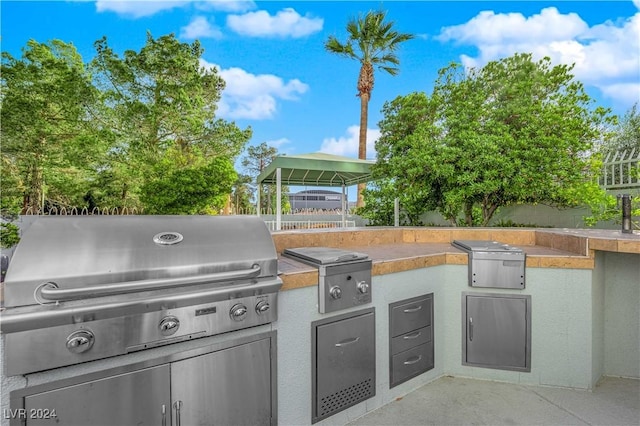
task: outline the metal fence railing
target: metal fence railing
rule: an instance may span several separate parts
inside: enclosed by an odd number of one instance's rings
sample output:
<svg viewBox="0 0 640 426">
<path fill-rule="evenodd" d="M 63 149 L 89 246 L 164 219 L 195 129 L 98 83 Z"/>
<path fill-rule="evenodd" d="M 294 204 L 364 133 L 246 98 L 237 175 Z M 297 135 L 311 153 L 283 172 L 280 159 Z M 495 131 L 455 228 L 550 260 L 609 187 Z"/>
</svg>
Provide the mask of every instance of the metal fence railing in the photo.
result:
<svg viewBox="0 0 640 426">
<path fill-rule="evenodd" d="M 44 209 L 28 207 L 21 215 L 30 216 L 53 216 L 78 215 L 82 216 L 101 215 L 139 215 L 143 214 L 143 211 L 136 208 L 120 208 L 116 207 L 110 208 L 105 207 L 103 208 L 96 207 L 91 209 L 85 207 L 81 208 L 76 207 L 55 206 Z"/>
<path fill-rule="evenodd" d="M 634 148 L 626 150 L 609 152 L 604 159 L 603 172 L 599 180 L 599 185 L 605 189 L 617 189 L 636 188 L 640 187 L 640 150 Z"/>
<path fill-rule="evenodd" d="M 281 230 L 311 229 L 340 228 L 342 227 L 342 221 L 315 221 L 296 220 L 292 221 L 281 221 Z M 265 222 L 270 231 L 276 231 L 276 220 L 265 220 Z M 344 222 L 346 227 L 355 227 L 356 225 L 355 221 L 349 220 Z"/>
</svg>

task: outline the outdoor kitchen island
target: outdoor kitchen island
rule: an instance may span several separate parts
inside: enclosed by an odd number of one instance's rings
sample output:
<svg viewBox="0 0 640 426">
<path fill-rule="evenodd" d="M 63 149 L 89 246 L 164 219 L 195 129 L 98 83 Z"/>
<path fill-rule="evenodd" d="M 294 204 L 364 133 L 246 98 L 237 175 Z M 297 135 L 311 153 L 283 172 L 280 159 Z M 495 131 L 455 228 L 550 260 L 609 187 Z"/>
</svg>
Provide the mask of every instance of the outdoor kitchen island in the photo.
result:
<svg viewBox="0 0 640 426">
<path fill-rule="evenodd" d="M 516 383 L 591 389 L 602 375 L 640 377 L 639 321 L 640 279 L 640 236 L 608 231 L 481 229 L 413 228 L 365 228 L 348 230 L 288 231 L 272 234 L 278 255 L 286 248 L 303 247 L 333 247 L 366 253 L 372 260 L 372 303 L 343 310 L 348 313 L 375 308 L 376 388 L 375 396 L 323 420 L 321 424 L 344 424 L 444 375 L 479 378 Z M 277 423 L 284 425 L 310 424 L 312 420 L 311 369 L 311 323 L 338 315 L 318 313 L 317 269 L 289 258 L 279 256 L 278 267 L 283 284 L 278 301 L 278 320 L 272 323 L 232 333 L 233 339 L 248 338 L 257 334 L 277 332 Z M 519 294 L 531 296 L 531 372 L 526 372 L 462 366 L 461 296 L 463 292 L 488 292 L 496 294 Z M 390 389 L 389 370 L 389 304 L 430 294 L 433 295 L 433 326 L 434 368 Z M 450 245 L 455 239 L 472 240 L 494 240 L 522 248 L 526 253 L 526 287 L 522 290 L 469 288 L 467 281 L 467 253 Z M 10 392 L 154 358 L 224 343 L 230 336 L 221 334 L 130 354 L 22 376 L 2 376 L 2 411 L 8 413 L 10 406 Z M 9 425 L 9 420 L 3 415 L 2 426 Z M 4 353 L 4 335 L 1 348 Z"/>
<path fill-rule="evenodd" d="M 367 254 L 372 261 L 372 303 L 364 306 L 375 308 L 376 336 L 376 392 L 373 398 L 340 412 L 325 420 L 326 424 L 345 424 L 442 376 L 467 377 L 523 384 L 592 389 L 602 376 L 640 377 L 640 235 L 598 230 L 532 229 L 381 228 L 363 228 L 346 230 L 281 231 L 273 234 L 277 253 L 293 247 L 332 247 Z M 279 262 L 283 287 L 280 293 L 280 308 L 278 322 L 279 361 L 278 390 L 280 424 L 309 424 L 311 415 L 311 342 L 310 323 L 332 315 L 318 313 L 317 302 L 318 271 L 312 267 L 281 256 Z M 463 326 L 461 318 L 463 293 L 531 296 L 531 371 L 525 372 L 462 365 Z M 433 293 L 433 324 L 434 368 L 392 388 L 389 373 L 389 306 L 403 300 L 422 297 Z M 482 240 L 497 241 L 523 249 L 526 254 L 526 287 L 522 290 L 468 287 L 467 254 L 451 244 L 454 240 Z M 359 312 L 363 307 L 354 307 L 346 312 Z"/>
</svg>

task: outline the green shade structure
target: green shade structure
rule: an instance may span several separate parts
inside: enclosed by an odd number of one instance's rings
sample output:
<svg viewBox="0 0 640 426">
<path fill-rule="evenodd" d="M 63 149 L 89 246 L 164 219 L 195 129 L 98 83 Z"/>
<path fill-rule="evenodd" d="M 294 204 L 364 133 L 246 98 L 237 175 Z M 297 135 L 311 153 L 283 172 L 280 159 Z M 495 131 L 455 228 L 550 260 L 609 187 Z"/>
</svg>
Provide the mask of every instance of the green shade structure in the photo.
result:
<svg viewBox="0 0 640 426">
<path fill-rule="evenodd" d="M 342 213 L 343 227 L 346 217 L 345 187 L 366 182 L 372 180 L 372 167 L 376 161 L 357 159 L 322 153 L 311 153 L 298 155 L 285 155 L 277 156 L 260 174 L 257 178 L 257 184 L 275 184 L 277 188 L 277 201 L 276 230 L 281 230 L 281 185 L 342 187 L 343 200 Z M 260 201 L 258 198 L 258 214 Z"/>
</svg>

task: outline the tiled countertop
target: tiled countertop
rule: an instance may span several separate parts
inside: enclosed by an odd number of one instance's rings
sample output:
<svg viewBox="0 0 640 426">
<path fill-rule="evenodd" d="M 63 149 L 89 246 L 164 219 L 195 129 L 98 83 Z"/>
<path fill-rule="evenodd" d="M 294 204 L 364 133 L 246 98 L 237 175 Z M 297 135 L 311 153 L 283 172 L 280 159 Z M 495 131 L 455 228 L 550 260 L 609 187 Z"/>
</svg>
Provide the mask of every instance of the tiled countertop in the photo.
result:
<svg viewBox="0 0 640 426">
<path fill-rule="evenodd" d="M 318 272 L 315 268 L 282 256 L 284 248 L 322 246 L 340 248 L 365 253 L 373 260 L 373 275 L 382 275 L 420 268 L 448 264 L 467 265 L 467 253 L 451 245 L 452 240 L 495 240 L 522 248 L 527 254 L 526 266 L 534 268 L 557 268 L 594 269 L 594 250 L 630 253 L 640 253 L 640 234 L 623 234 L 618 231 L 596 230 L 484 228 L 386 228 L 369 227 L 334 230 L 309 230 L 283 231 L 272 233 L 279 257 L 279 270 L 284 283 L 283 290 L 316 285 L 318 281 Z"/>
</svg>

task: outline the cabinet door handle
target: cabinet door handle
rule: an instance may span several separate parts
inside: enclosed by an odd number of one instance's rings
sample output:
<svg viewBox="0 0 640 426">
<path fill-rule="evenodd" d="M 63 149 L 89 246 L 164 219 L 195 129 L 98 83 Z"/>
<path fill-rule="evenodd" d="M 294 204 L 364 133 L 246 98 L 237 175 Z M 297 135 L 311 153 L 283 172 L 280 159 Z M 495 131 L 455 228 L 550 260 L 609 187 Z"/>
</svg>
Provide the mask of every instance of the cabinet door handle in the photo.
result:
<svg viewBox="0 0 640 426">
<path fill-rule="evenodd" d="M 469 319 L 469 341 L 472 341 L 473 339 L 473 321 L 471 316 Z"/>
<path fill-rule="evenodd" d="M 422 355 L 418 355 L 420 356 L 415 356 L 406 360 L 403 364 L 406 365 L 410 365 L 415 364 L 421 360 L 422 359 Z"/>
<path fill-rule="evenodd" d="M 419 311 L 422 309 L 422 305 L 418 305 L 418 306 L 410 308 L 404 309 L 403 313 L 411 313 Z"/>
<path fill-rule="evenodd" d="M 412 340 L 417 338 L 421 335 L 421 331 L 418 331 L 404 336 L 403 335 L 403 339 L 408 340 Z"/>
<path fill-rule="evenodd" d="M 180 399 L 173 404 L 176 411 L 176 426 L 181 426 L 181 410 L 182 402 Z"/>
<path fill-rule="evenodd" d="M 335 344 L 336 347 L 343 347 L 348 345 L 353 344 L 359 341 L 360 337 L 354 337 L 356 338 L 347 339 Z"/>
<path fill-rule="evenodd" d="M 166 426 L 166 405 L 164 404 L 163 403 L 161 408 L 162 418 L 162 426 Z"/>
</svg>

